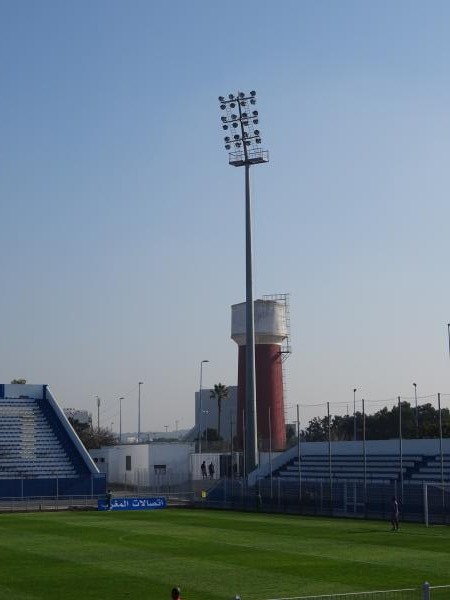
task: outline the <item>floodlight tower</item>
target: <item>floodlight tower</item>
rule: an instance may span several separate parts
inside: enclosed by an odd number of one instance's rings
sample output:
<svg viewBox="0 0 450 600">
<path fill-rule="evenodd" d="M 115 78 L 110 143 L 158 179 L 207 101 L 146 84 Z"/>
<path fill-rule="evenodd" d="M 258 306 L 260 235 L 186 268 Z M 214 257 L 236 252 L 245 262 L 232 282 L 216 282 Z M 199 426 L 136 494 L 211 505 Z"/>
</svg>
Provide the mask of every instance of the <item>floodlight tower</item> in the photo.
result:
<svg viewBox="0 0 450 600">
<path fill-rule="evenodd" d="M 225 149 L 229 151 L 229 164 L 236 167 L 245 167 L 245 206 L 246 238 L 246 372 L 245 417 L 245 471 L 248 475 L 258 464 L 256 399 L 255 386 L 255 352 L 252 251 L 251 204 L 249 171 L 251 165 L 259 164 L 268 162 L 268 152 L 261 149 L 261 135 L 258 127 L 259 119 L 258 111 L 253 107 L 256 103 L 256 92 L 252 91 L 248 94 L 239 91 L 236 95 L 229 94 L 227 98 L 219 96 L 220 109 L 226 113 L 221 118 L 223 130 L 231 134 L 224 137 Z"/>
</svg>

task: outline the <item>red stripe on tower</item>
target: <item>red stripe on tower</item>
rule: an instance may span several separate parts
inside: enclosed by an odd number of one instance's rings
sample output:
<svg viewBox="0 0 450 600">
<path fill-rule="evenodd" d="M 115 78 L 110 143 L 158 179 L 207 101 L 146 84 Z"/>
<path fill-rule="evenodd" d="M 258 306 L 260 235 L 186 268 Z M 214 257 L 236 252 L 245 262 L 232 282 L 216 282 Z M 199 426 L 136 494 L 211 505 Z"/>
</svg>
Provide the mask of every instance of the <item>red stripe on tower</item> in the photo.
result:
<svg viewBox="0 0 450 600">
<path fill-rule="evenodd" d="M 272 450 L 284 450 L 286 445 L 286 434 L 283 391 L 283 379 L 281 345 L 287 336 L 285 307 L 284 303 L 271 300 L 256 300 L 254 304 L 255 324 L 255 359 L 258 449 L 268 450 L 271 438 Z M 246 368 L 246 319 L 245 302 L 232 306 L 232 339 L 239 345 L 237 431 L 238 445 L 242 447 L 244 415 L 245 410 Z"/>
</svg>

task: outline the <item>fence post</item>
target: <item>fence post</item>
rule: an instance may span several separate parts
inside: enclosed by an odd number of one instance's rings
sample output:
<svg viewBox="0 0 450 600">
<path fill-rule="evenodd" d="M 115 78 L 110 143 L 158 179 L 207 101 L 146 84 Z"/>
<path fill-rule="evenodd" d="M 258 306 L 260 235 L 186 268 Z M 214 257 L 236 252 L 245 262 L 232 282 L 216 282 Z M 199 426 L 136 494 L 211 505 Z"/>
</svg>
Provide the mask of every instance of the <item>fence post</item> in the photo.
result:
<svg viewBox="0 0 450 600">
<path fill-rule="evenodd" d="M 423 586 L 422 587 L 422 600 L 430 600 L 430 586 L 428 582 L 424 582 Z"/>
</svg>

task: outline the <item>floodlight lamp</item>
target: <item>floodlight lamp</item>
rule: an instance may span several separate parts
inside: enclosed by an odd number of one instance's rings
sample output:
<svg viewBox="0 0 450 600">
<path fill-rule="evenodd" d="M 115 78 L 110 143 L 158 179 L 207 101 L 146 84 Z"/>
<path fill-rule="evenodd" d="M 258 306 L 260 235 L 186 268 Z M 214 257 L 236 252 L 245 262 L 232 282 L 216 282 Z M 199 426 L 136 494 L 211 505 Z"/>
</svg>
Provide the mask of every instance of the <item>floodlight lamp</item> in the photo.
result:
<svg viewBox="0 0 450 600">
<path fill-rule="evenodd" d="M 254 110 L 252 114 L 254 115 L 252 116 L 258 116 L 258 111 L 256 110 Z"/>
<path fill-rule="evenodd" d="M 230 150 L 231 148 L 230 144 L 226 144 L 225 147 L 226 150 Z"/>
<path fill-rule="evenodd" d="M 225 142 L 229 142 L 230 141 L 230 137 L 228 136 L 227 135 L 224 139 Z"/>
<path fill-rule="evenodd" d="M 249 140 L 245 141 L 245 145 L 248 146 L 252 145 L 251 144 L 251 142 L 252 141 Z"/>
<path fill-rule="evenodd" d="M 259 137 L 260 133 L 260 131 L 256 129 L 255 131 L 254 129 L 254 135 L 258 137 Z"/>
<path fill-rule="evenodd" d="M 246 120 L 244 121 L 242 121 L 242 123 L 244 126 L 248 126 L 248 121 Z"/>
<path fill-rule="evenodd" d="M 233 94 L 229 94 L 228 98 L 231 100 L 235 99 L 234 98 L 234 95 Z"/>
<path fill-rule="evenodd" d="M 261 139 L 260 138 L 256 138 L 256 140 L 255 140 L 257 144 L 260 144 L 261 143 Z"/>
<path fill-rule="evenodd" d="M 230 108 L 235 108 L 236 105 L 235 102 L 231 102 L 230 104 Z"/>
<path fill-rule="evenodd" d="M 239 141 L 237 142 L 235 142 L 235 146 L 238 147 L 242 146 L 241 145 L 241 142 Z"/>
<path fill-rule="evenodd" d="M 244 132 L 243 135 L 244 138 L 247 138 L 248 136 L 248 132 Z"/>
<path fill-rule="evenodd" d="M 247 118 L 248 116 L 246 112 L 243 112 L 242 114 L 242 118 Z"/>
<path fill-rule="evenodd" d="M 226 105 L 225 104 L 221 104 L 220 107 L 223 111 L 224 110 L 226 109 Z"/>
<path fill-rule="evenodd" d="M 245 96 L 246 95 L 242 92 L 239 93 L 239 98 L 244 98 Z"/>
<path fill-rule="evenodd" d="M 232 114 L 231 117 L 234 121 L 235 120 L 237 119 L 237 115 L 236 114 Z"/>
<path fill-rule="evenodd" d="M 259 122 L 259 120 L 257 119 L 253 119 L 253 124 L 258 124 Z"/>
<path fill-rule="evenodd" d="M 239 134 L 235 134 L 234 137 L 235 140 L 239 140 L 240 137 Z"/>
<path fill-rule="evenodd" d="M 255 97 L 256 95 L 256 90 L 255 92 L 254 90 L 250 92 L 250 96 Z"/>
<path fill-rule="evenodd" d="M 251 97 L 250 102 L 252 105 L 256 104 L 256 101 L 253 97 L 252 99 Z"/>
<path fill-rule="evenodd" d="M 240 102 L 241 106 L 246 106 L 246 101 L 242 101 Z"/>
<path fill-rule="evenodd" d="M 226 125 L 223 125 L 223 130 L 228 130 L 228 125 L 224 124 Z"/>
<path fill-rule="evenodd" d="M 221 119 L 222 122 L 226 122 L 227 121 L 227 117 L 226 116 L 222 116 Z"/>
<path fill-rule="evenodd" d="M 218 101 L 222 103 L 226 100 L 225 99 L 223 96 L 219 96 L 218 100 L 220 100 Z"/>
<path fill-rule="evenodd" d="M 238 127 L 238 123 L 237 122 L 233 122 L 233 128 L 237 128 Z"/>
</svg>

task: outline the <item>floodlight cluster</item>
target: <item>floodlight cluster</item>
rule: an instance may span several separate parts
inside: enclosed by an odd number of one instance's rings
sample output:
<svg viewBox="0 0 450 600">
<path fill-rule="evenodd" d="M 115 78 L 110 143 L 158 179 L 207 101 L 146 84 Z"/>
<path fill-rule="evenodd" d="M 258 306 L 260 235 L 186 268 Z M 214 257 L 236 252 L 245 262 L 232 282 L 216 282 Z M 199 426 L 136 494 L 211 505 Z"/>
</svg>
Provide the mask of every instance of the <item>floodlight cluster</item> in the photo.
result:
<svg viewBox="0 0 450 600">
<path fill-rule="evenodd" d="M 246 152 L 252 146 L 261 144 L 262 140 L 260 131 L 257 127 L 259 123 L 259 118 L 258 111 L 253 107 L 256 103 L 256 92 L 252 91 L 248 94 L 239 91 L 237 95 L 229 94 L 228 97 L 223 96 L 219 96 L 220 109 L 226 113 L 221 116 L 222 129 L 228 134 L 224 137 L 225 149 L 229 151 L 233 148 Z"/>
</svg>

